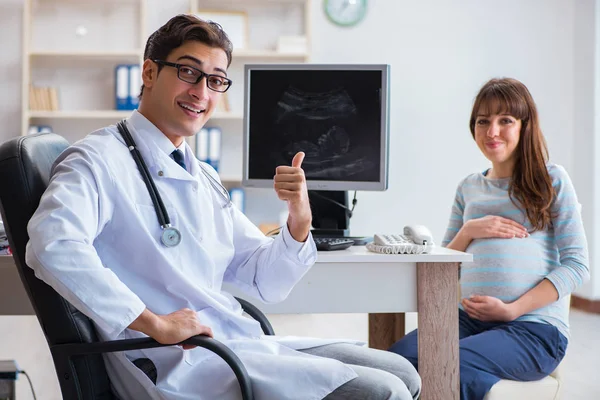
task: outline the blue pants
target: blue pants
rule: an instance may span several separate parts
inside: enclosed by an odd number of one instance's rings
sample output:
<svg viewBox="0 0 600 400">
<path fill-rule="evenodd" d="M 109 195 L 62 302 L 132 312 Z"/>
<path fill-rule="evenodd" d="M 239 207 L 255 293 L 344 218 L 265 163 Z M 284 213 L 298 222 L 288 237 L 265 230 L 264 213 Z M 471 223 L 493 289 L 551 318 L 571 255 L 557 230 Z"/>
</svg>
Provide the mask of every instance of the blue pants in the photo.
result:
<svg viewBox="0 0 600 400">
<path fill-rule="evenodd" d="M 461 400 L 482 400 L 493 385 L 501 379 L 520 381 L 532 381 L 541 379 L 553 372 L 564 356 L 568 341 L 553 325 L 543 323 L 515 321 L 507 323 L 484 322 L 470 318 L 466 312 L 459 310 L 459 332 L 460 386 Z M 394 344 L 389 350 L 404 357 L 418 369 L 417 329 Z"/>
</svg>

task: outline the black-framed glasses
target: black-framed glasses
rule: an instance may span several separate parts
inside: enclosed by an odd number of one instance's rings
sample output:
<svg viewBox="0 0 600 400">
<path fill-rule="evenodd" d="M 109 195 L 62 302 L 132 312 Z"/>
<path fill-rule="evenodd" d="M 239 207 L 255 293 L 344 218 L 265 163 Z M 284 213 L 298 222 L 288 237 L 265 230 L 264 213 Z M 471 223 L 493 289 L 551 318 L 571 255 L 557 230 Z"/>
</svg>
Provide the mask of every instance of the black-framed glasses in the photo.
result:
<svg viewBox="0 0 600 400">
<path fill-rule="evenodd" d="M 208 74 L 194 67 L 188 65 L 175 63 L 155 59 L 154 62 L 165 66 L 177 68 L 177 75 L 179 79 L 187 83 L 196 84 L 200 82 L 205 76 L 207 87 L 210 89 L 217 92 L 225 92 L 232 86 L 232 80 L 222 76 L 213 74 Z"/>
</svg>

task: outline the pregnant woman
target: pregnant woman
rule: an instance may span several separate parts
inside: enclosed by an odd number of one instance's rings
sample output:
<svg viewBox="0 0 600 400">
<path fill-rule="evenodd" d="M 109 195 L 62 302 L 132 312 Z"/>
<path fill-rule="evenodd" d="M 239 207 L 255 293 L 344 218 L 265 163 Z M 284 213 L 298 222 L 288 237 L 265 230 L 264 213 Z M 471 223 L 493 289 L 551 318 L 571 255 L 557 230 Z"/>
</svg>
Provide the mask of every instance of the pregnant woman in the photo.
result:
<svg viewBox="0 0 600 400">
<path fill-rule="evenodd" d="M 581 207 L 570 179 L 564 168 L 548 162 L 548 151 L 540 127 L 536 106 L 528 89 L 519 81 L 512 79 L 492 79 L 483 86 L 475 100 L 470 120 L 471 133 L 481 152 L 491 163 L 491 168 L 467 176 L 458 186 L 447 231 L 443 243 L 445 247 L 474 254 L 473 263 L 462 263 L 460 276 L 461 298 L 459 307 L 460 367 L 460 391 L 462 400 L 481 400 L 496 382 L 502 379 L 525 381 L 539 380 L 548 375 L 556 368 L 564 356 L 569 337 L 568 314 L 570 293 L 589 278 L 587 243 L 581 217 Z M 418 369 L 417 334 L 413 331 L 392 346 L 390 350 L 405 357 Z"/>
</svg>

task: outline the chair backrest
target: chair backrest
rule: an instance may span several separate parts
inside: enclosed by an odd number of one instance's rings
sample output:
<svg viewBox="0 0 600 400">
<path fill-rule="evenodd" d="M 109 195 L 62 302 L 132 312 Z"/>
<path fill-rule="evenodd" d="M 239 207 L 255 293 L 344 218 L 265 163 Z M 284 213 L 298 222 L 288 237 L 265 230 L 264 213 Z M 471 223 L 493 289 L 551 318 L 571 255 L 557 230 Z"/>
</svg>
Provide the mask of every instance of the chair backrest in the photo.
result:
<svg viewBox="0 0 600 400">
<path fill-rule="evenodd" d="M 41 196 L 48 186 L 52 165 L 62 151 L 68 147 L 68 141 L 56 134 L 45 133 L 17 137 L 0 145 L 0 207 L 11 250 L 22 281 L 50 347 L 64 399 L 115 399 L 101 355 L 76 357 L 71 363 L 52 350 L 55 345 L 69 343 L 86 343 L 98 341 L 94 326 L 88 318 L 76 309 L 49 286 L 35 277 L 33 270 L 25 264 L 25 249 L 28 241 L 27 224 L 38 206 Z"/>
</svg>

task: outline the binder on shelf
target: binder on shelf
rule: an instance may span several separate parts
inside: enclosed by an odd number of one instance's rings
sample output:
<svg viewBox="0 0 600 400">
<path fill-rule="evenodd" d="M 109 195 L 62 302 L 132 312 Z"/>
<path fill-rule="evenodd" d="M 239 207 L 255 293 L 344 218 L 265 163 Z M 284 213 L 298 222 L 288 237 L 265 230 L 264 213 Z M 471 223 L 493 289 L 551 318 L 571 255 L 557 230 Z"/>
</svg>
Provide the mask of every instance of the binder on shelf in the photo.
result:
<svg viewBox="0 0 600 400">
<path fill-rule="evenodd" d="M 230 197 L 232 202 L 240 211 L 244 212 L 245 204 L 245 193 L 243 188 L 240 187 L 230 188 Z"/>
<path fill-rule="evenodd" d="M 129 99 L 129 105 L 130 109 L 138 109 L 139 101 L 138 97 L 140 93 L 141 85 L 141 74 L 139 65 L 133 64 L 135 65 L 129 65 L 129 89 L 128 93 Z"/>
<path fill-rule="evenodd" d="M 202 128 L 197 134 L 195 146 L 195 152 L 196 156 L 200 161 L 204 162 L 209 163 L 209 156 L 208 158 L 209 150 L 209 133 L 208 128 Z"/>
<path fill-rule="evenodd" d="M 128 65 L 117 65 L 115 68 L 115 106 L 116 110 L 130 110 L 129 89 L 129 69 Z"/>
<path fill-rule="evenodd" d="M 208 161 L 211 166 L 218 172 L 219 168 L 221 153 L 221 132 L 220 128 L 212 127 L 214 128 L 209 128 L 209 144 Z"/>
<path fill-rule="evenodd" d="M 53 131 L 51 126 L 47 125 L 30 125 L 28 128 L 27 134 L 46 133 L 52 133 Z"/>
</svg>

